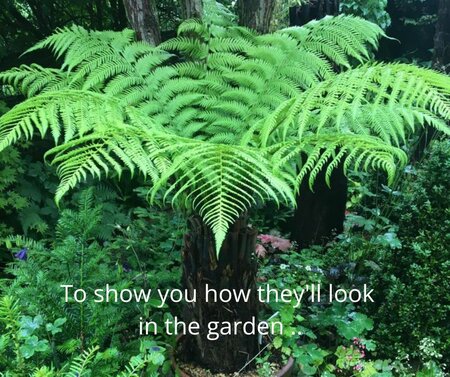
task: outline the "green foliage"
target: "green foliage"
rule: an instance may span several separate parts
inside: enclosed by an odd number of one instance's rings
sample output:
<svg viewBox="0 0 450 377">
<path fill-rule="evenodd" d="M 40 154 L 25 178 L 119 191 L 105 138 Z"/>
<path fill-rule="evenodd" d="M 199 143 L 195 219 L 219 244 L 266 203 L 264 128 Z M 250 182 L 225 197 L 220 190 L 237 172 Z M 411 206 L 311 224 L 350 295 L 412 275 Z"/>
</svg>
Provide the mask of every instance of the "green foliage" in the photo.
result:
<svg viewBox="0 0 450 377">
<path fill-rule="evenodd" d="M 0 342 L 3 351 L 0 360 L 0 371 L 17 372 L 19 376 L 34 372 L 36 376 L 43 375 L 74 376 L 84 370 L 84 374 L 108 377 L 112 375 L 136 376 L 137 371 L 145 369 L 149 376 L 157 376 L 161 367 L 168 368 L 166 357 L 168 350 L 154 341 L 172 342 L 162 333 L 151 342 L 143 336 L 140 341 L 136 332 L 139 316 L 163 324 L 165 309 L 154 310 L 158 302 L 151 301 L 131 306 L 113 303 L 95 303 L 91 300 L 78 304 L 72 299 L 65 303 L 62 284 L 69 284 L 90 291 L 106 285 L 116 289 L 155 287 L 177 287 L 179 263 L 173 249 L 181 238 L 180 220 L 165 210 L 150 212 L 146 209 L 136 208 L 132 221 L 126 214 L 118 215 L 119 207 L 113 203 L 117 198 L 111 193 L 107 195 L 104 188 L 90 188 L 79 195 L 77 209 L 64 209 L 51 239 L 37 242 L 20 237 L 10 237 L 5 241 L 9 249 L 25 251 L 25 256 L 8 266 L 7 270 L 15 279 L 2 282 L 2 309 L 0 313 L 0 327 L 4 334 Z M 50 368 L 33 369 L 43 365 L 53 365 L 54 371 Z M 143 258 L 151 250 L 153 256 Z M 123 369 L 129 361 L 129 369 Z"/>
<path fill-rule="evenodd" d="M 335 289 L 339 288 L 325 270 L 325 259 L 320 248 L 309 250 L 305 249 L 300 253 L 291 251 L 285 254 L 273 255 L 271 260 L 266 260 L 260 270 L 260 275 L 272 289 L 300 289 L 312 284 L 316 284 L 316 296 L 318 283 L 321 285 L 321 302 L 317 304 L 317 296 L 314 303 L 305 298 L 299 308 L 293 307 L 296 302 L 288 303 L 278 303 L 273 300 L 267 304 L 268 315 L 274 321 L 280 321 L 283 325 L 283 332 L 279 334 L 274 334 L 269 350 L 272 355 L 279 352 L 284 358 L 293 357 L 297 366 L 299 375 L 339 376 L 344 375 L 389 377 L 391 366 L 387 360 L 383 366 L 382 360 L 376 360 L 376 343 L 366 337 L 368 331 L 373 330 L 373 321 L 354 307 L 350 302 L 339 303 L 337 302 L 329 303 L 327 299 L 328 293 L 328 284 L 334 284 Z M 264 362 L 270 361 L 270 357 L 266 356 Z"/>
<path fill-rule="evenodd" d="M 442 362 L 450 357 L 450 351 L 448 327 L 442 326 L 448 316 L 449 286 L 447 277 L 450 271 L 448 242 L 450 233 L 449 212 L 450 204 L 447 185 L 450 165 L 450 145 L 448 141 L 434 143 L 421 165 L 406 176 L 405 182 L 399 187 L 400 194 L 390 207 L 391 219 L 399 224 L 399 237 L 402 242 L 402 249 L 380 256 L 379 263 L 383 270 L 374 276 L 374 283 L 379 285 L 388 302 L 395 299 L 396 305 L 392 307 L 383 302 L 377 309 L 375 318 L 379 322 L 376 337 L 385 343 L 385 352 L 407 354 L 412 358 L 417 358 L 423 362 Z M 442 357 L 418 350 L 425 339 L 431 339 L 434 347 Z"/>
<path fill-rule="evenodd" d="M 57 217 L 57 211 L 52 197 L 58 183 L 52 175 L 52 169 L 38 161 L 34 161 L 30 155 L 34 152 L 28 144 L 20 147 L 8 148 L 0 153 L 0 212 L 2 220 L 0 224 L 0 238 L 20 230 L 26 235 L 33 233 L 43 235 L 47 231 L 49 224 L 54 224 Z M 5 105 L 0 101 L 0 115 L 8 111 Z"/>
<path fill-rule="evenodd" d="M 70 189 L 88 176 L 121 175 L 123 168 L 141 172 L 153 182 L 151 197 L 174 174 L 177 202 L 201 213 L 206 223 L 215 230 L 217 252 L 230 224 L 253 203 L 255 194 L 262 194 L 262 200 L 292 199 L 303 178 L 309 176 L 310 185 L 322 167 L 328 165 L 327 175 L 344 160 L 345 168 L 380 168 L 386 170 L 392 180 L 397 164 L 406 162 L 403 152 L 396 148 L 417 125 L 429 124 L 447 133 L 449 79 L 437 73 L 405 65 L 363 65 L 355 69 L 349 69 L 353 62 L 365 63 L 370 57 L 370 46 L 375 47 L 382 32 L 377 26 L 357 18 L 340 16 L 312 22 L 302 28 L 289 28 L 273 34 L 258 36 L 245 29 L 215 22 L 215 17 L 201 21 L 190 20 L 180 26 L 179 36 L 155 48 L 133 40 L 133 32 L 90 32 L 80 27 L 62 29 L 35 46 L 32 50 L 47 47 L 64 60 L 61 69 L 47 69 L 34 65 L 2 73 L 1 79 L 19 89 L 30 98 L 0 118 L 0 150 L 22 138 L 30 139 L 37 129 L 43 136 L 49 131 L 58 145 L 47 154 L 58 167 L 61 183 L 56 195 L 57 201 Z M 202 149 L 211 153 L 201 156 L 208 167 L 193 173 L 185 170 L 196 162 L 191 151 Z M 184 61 L 169 65 L 170 54 L 170 50 Z M 306 156 L 299 163 L 298 155 Z"/>
<path fill-rule="evenodd" d="M 322 250 L 321 267 L 332 282 L 348 288 L 368 285 L 374 289 L 373 296 L 375 303 L 362 305 L 360 310 L 372 318 L 374 323 L 371 337 L 379 346 L 376 351 L 378 357 L 396 359 L 392 365 L 397 373 L 404 376 L 427 375 L 442 375 L 443 362 L 449 358 L 448 329 L 442 324 L 446 321 L 448 309 L 448 291 L 449 255 L 447 246 L 449 230 L 448 216 L 449 200 L 447 185 L 449 168 L 450 147 L 448 140 L 434 142 L 423 162 L 407 167 L 392 188 L 384 186 L 380 189 L 376 177 L 365 176 L 358 179 L 366 184 L 351 187 L 350 210 L 346 218 L 346 231 Z"/>
<path fill-rule="evenodd" d="M 371 0 L 367 1 L 355 0 L 345 0 L 340 2 L 340 11 L 346 14 L 350 14 L 361 17 L 378 25 L 385 31 L 391 24 L 391 19 L 389 14 L 386 10 L 387 4 L 387 0 Z"/>
</svg>

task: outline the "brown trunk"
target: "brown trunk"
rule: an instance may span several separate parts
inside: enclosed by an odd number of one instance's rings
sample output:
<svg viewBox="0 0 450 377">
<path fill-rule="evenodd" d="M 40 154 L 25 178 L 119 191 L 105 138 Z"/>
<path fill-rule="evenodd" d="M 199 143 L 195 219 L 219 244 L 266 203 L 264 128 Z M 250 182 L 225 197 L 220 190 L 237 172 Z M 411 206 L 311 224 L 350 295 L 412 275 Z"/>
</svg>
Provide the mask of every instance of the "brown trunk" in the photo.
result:
<svg viewBox="0 0 450 377">
<path fill-rule="evenodd" d="M 195 303 L 187 305 L 184 312 L 184 320 L 188 322 L 197 321 L 200 325 L 200 334 L 196 336 L 187 336 L 183 345 L 182 354 L 187 360 L 196 362 L 202 366 L 216 372 L 233 372 L 241 369 L 258 351 L 257 335 L 246 335 L 240 331 L 237 335 L 223 336 L 216 340 L 207 340 L 208 323 L 214 321 L 234 323 L 238 321 L 257 321 L 258 305 L 256 286 L 256 279 L 257 263 L 255 259 L 256 230 L 247 226 L 245 219 L 239 219 L 231 228 L 225 241 L 218 260 L 214 246 L 214 238 L 212 232 L 202 221 L 199 217 L 194 217 L 189 220 L 190 233 L 186 235 L 183 253 L 183 274 L 182 281 L 184 288 L 188 290 L 192 296 L 193 289 L 197 291 L 197 299 Z M 207 283 L 209 288 L 218 291 L 223 289 L 251 291 L 248 302 L 240 302 L 232 301 L 228 303 L 216 302 L 206 302 L 205 293 Z"/>
<path fill-rule="evenodd" d="M 434 60 L 435 68 L 444 72 L 450 73 L 450 5 L 450 0 L 439 0 L 438 19 L 436 25 L 436 30 L 434 40 Z"/>
<path fill-rule="evenodd" d="M 124 5 L 129 23 L 136 33 L 137 38 L 155 46 L 161 43 L 161 38 L 156 6 L 153 0 L 124 0 Z"/>
<path fill-rule="evenodd" d="M 238 0 L 237 5 L 238 14 L 239 18 L 239 24 L 247 27 L 253 29 L 262 34 L 269 32 L 271 22 L 275 5 L 276 5 L 276 0 Z"/>
<path fill-rule="evenodd" d="M 304 5 L 291 7 L 289 11 L 290 21 L 290 26 L 301 26 L 314 19 L 320 19 L 328 15 L 337 15 L 339 11 L 339 0 L 312 0 Z"/>
<path fill-rule="evenodd" d="M 335 236 L 343 231 L 343 226 L 345 215 L 348 182 L 343 172 L 342 166 L 332 172 L 331 181 L 331 189 L 325 184 L 324 169 L 317 177 L 313 188 L 314 192 L 311 191 L 306 180 L 302 183 L 299 194 L 297 197 L 297 208 L 294 213 L 294 217 L 290 221 L 289 228 L 292 240 L 296 241 L 301 248 L 307 247 L 313 244 L 324 244 Z"/>
<path fill-rule="evenodd" d="M 203 11 L 203 7 L 202 0 L 182 0 L 183 3 L 184 13 L 183 15 L 185 19 L 195 18 L 200 19 L 202 18 Z"/>
</svg>

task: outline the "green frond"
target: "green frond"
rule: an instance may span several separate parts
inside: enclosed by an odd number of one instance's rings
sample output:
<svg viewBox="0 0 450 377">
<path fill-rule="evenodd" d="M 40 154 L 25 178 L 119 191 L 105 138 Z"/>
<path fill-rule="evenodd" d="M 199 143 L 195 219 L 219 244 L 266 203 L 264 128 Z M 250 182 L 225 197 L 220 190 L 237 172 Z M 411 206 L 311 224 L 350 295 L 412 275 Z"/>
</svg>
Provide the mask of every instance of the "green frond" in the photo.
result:
<svg viewBox="0 0 450 377">
<path fill-rule="evenodd" d="M 129 363 L 125 368 L 126 370 L 118 375 L 117 377 L 139 377 L 140 375 L 139 371 L 140 372 L 145 368 L 149 361 L 147 356 L 143 357 L 139 356 L 135 356 L 133 357 L 132 357 Z"/>
<path fill-rule="evenodd" d="M 52 367 L 52 369 L 51 369 L 45 366 L 44 366 L 37 369 L 33 372 L 32 377 L 53 377 L 55 376 L 55 372 Z"/>
<path fill-rule="evenodd" d="M 271 163 L 275 166 L 287 166 L 291 163 L 300 163 L 300 168 L 295 178 L 297 191 L 301 183 L 307 176 L 311 191 L 318 174 L 325 169 L 325 180 L 329 186 L 332 171 L 342 164 L 345 173 L 351 167 L 355 170 L 365 170 L 374 169 L 383 170 L 387 173 L 389 182 L 393 181 L 398 166 L 406 165 L 407 156 L 400 148 L 394 147 L 376 137 L 346 134 L 333 134 L 306 137 L 301 141 L 292 141 L 275 144 L 267 148 L 272 156 Z"/>
<path fill-rule="evenodd" d="M 437 84 L 429 78 L 427 70 L 417 69 L 413 71 L 403 70 L 401 65 L 378 64 L 380 65 L 368 65 L 342 73 L 333 78 L 325 80 L 300 94 L 295 101 L 290 100 L 288 110 L 285 104 L 280 106 L 286 119 L 295 119 L 295 122 L 287 121 L 269 117 L 259 131 L 263 138 L 263 143 L 268 142 L 271 133 L 277 141 L 281 134 L 282 138 L 291 137 L 296 133 L 300 140 L 307 131 L 318 134 L 325 132 L 336 132 L 378 136 L 388 143 L 398 144 L 406 138 L 408 124 L 413 132 L 416 125 L 423 126 L 429 124 L 449 135 L 450 129 L 444 122 L 450 119 L 450 106 L 447 85 Z M 418 85 L 421 90 L 416 90 Z"/>
<path fill-rule="evenodd" d="M 40 93 L 58 90 L 68 87 L 71 80 L 69 74 L 58 69 L 46 68 L 40 66 L 36 64 L 29 65 L 31 66 L 22 65 L 18 68 L 14 68 L 10 70 L 0 73 L 0 81 L 11 86 L 27 97 L 32 97 Z"/>
<path fill-rule="evenodd" d="M 297 40 L 300 48 L 309 51 L 322 54 L 335 64 L 349 68 L 349 62 L 348 58 L 352 58 L 362 63 L 370 59 L 369 46 L 375 49 L 378 45 L 378 40 L 385 35 L 382 29 L 376 25 L 370 22 L 360 18 L 346 15 L 341 15 L 334 17 L 328 16 L 320 20 L 314 20 L 310 22 L 302 27 L 293 27 L 282 30 L 278 33 L 286 33 Z"/>
<path fill-rule="evenodd" d="M 225 145 L 200 142 L 190 143 L 184 148 L 179 144 L 179 150 L 168 170 L 163 173 L 152 189 L 152 199 L 164 186 L 165 190 L 165 198 L 172 194 L 173 205 L 182 198 L 185 206 L 193 208 L 202 216 L 206 224 L 210 226 L 215 236 L 216 244 L 216 250 L 219 252 L 229 227 L 242 213 L 256 203 L 256 198 L 263 200 L 271 199 L 277 202 L 281 200 L 292 203 L 296 203 L 289 186 L 271 167 L 268 160 L 256 150 Z M 165 186 L 172 177 L 174 181 L 169 188 Z"/>
<path fill-rule="evenodd" d="M 92 362 L 99 348 L 97 345 L 96 347 L 92 347 L 84 351 L 82 355 L 76 357 L 70 364 L 69 371 L 66 375 L 66 377 L 82 377 L 87 375 L 87 368 Z"/>
<path fill-rule="evenodd" d="M 4 115 L 0 117 L 0 151 L 13 144 L 22 138 L 28 140 L 32 138 L 37 129 L 43 137 L 50 130 L 56 145 L 60 142 L 61 135 L 65 141 L 69 141 L 75 136 L 81 136 L 95 128 L 104 128 L 109 122 L 124 118 L 124 109 L 120 107 L 114 98 L 92 92 L 79 90 L 63 90 L 43 93 L 39 96 L 33 97 L 17 105 Z"/>
<path fill-rule="evenodd" d="M 52 134 L 56 146 L 46 154 L 57 167 L 61 182 L 56 195 L 57 202 L 68 191 L 89 177 L 100 178 L 120 174 L 125 168 L 133 174 L 142 174 L 151 183 L 150 198 L 163 189 L 173 203 L 196 211 L 213 230 L 219 251 L 230 224 L 255 203 L 267 200 L 283 201 L 295 205 L 294 195 L 305 178 L 311 186 L 323 170 L 328 184 L 333 169 L 380 169 L 387 172 L 389 180 L 393 179 L 397 166 L 405 163 L 405 154 L 399 149 L 420 126 L 428 125 L 450 135 L 450 78 L 434 71 L 403 64 L 373 64 L 369 62 L 383 32 L 379 27 L 359 18 L 348 16 L 329 17 L 303 25 L 260 36 L 245 28 L 237 27 L 228 10 L 213 0 L 205 0 L 204 5 L 205 17 L 201 20 L 188 20 L 179 27 L 179 35 L 156 48 L 135 40 L 133 31 L 89 31 L 77 26 L 61 29 L 31 49 L 49 48 L 64 61 L 60 69 L 48 69 L 35 65 L 22 67 L 0 74 L 0 80 L 31 97 L 0 117 L 0 151 L 21 139 L 30 140 L 37 131 L 43 136 Z"/>
</svg>

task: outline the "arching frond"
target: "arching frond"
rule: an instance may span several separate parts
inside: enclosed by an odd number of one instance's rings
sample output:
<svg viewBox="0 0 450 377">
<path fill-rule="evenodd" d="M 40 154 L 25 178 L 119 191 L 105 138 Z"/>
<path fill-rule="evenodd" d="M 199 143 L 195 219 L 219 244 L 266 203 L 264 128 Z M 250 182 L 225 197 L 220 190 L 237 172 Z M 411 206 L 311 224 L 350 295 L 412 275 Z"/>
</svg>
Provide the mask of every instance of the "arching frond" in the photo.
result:
<svg viewBox="0 0 450 377">
<path fill-rule="evenodd" d="M 152 190 L 153 196 L 164 187 L 166 195 L 172 194 L 172 202 L 177 203 L 182 199 L 185 205 L 191 207 L 199 213 L 214 232 L 216 243 L 216 249 L 219 251 L 229 227 L 240 215 L 254 204 L 258 198 L 263 201 L 269 199 L 279 202 L 279 197 L 292 204 L 296 203 L 291 188 L 270 165 L 264 155 L 255 150 L 219 144 L 201 142 L 193 144 L 189 142 L 186 149 L 179 144 L 180 150 L 167 171 L 165 171 Z M 175 180 L 169 187 L 165 187 L 171 177 Z"/>
<path fill-rule="evenodd" d="M 22 138 L 30 140 L 37 131 L 43 136 L 51 132 L 56 146 L 46 154 L 56 167 L 62 182 L 56 194 L 57 200 L 88 177 L 120 176 L 123 169 L 142 174 L 152 182 L 151 196 L 162 190 L 173 197 L 174 203 L 197 211 L 214 232 L 218 251 L 231 223 L 256 202 L 265 200 L 286 201 L 294 205 L 294 196 L 302 180 L 308 179 L 310 186 L 322 170 L 328 182 L 333 169 L 342 166 L 346 169 L 383 169 L 391 180 L 397 165 L 405 164 L 405 155 L 400 149 L 418 126 L 429 125 L 449 135 L 450 103 L 450 78 L 433 71 L 404 64 L 374 64 L 369 62 L 380 37 L 384 35 L 379 27 L 361 19 L 347 16 L 329 17 L 302 26 L 260 36 L 245 28 L 235 26 L 227 10 L 213 0 L 207 0 L 203 20 L 191 20 L 181 24 L 178 36 L 156 48 L 134 40 L 134 32 L 91 31 L 75 26 L 59 30 L 33 48 L 50 48 L 63 63 L 60 69 L 48 69 L 36 65 L 26 66 L 0 74 L 0 81 L 15 88 L 30 97 L 0 118 L 0 151 Z"/>
<path fill-rule="evenodd" d="M 407 66 L 394 64 L 380 64 L 363 66 L 341 74 L 331 79 L 325 80 L 300 94 L 295 100 L 291 99 L 283 104 L 262 123 L 259 128 L 250 131 L 259 134 L 264 146 L 271 142 L 270 136 L 277 140 L 295 136 L 301 140 L 303 136 L 311 132 L 317 134 L 335 132 L 378 136 L 386 142 L 398 145 L 408 132 L 412 133 L 417 125 L 421 126 L 428 124 L 449 135 L 450 129 L 446 123 L 450 118 L 449 79 L 444 79 L 437 83 L 434 73 L 424 69 L 409 70 Z"/>
<path fill-rule="evenodd" d="M 99 348 L 100 347 L 96 346 L 84 351 L 83 354 L 75 358 L 70 365 L 69 370 L 65 377 L 82 377 L 87 375 L 87 369 L 89 365 L 93 360 Z"/>
</svg>

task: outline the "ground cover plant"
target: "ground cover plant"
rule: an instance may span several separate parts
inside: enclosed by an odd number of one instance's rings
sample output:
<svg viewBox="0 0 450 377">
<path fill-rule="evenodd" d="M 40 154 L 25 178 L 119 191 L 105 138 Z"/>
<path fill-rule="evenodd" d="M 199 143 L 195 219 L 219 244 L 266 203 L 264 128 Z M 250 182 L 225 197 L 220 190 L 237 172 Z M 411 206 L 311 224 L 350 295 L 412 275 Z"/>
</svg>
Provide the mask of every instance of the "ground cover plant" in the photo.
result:
<svg viewBox="0 0 450 377">
<path fill-rule="evenodd" d="M 0 72 L 5 91 L 23 97 L 0 117 L 0 178 L 0 208 L 8 215 L 0 229 L 9 256 L 4 258 L 0 320 L 2 327 L 0 369 L 5 376 L 138 376 L 171 375 L 175 356 L 216 372 L 238 372 L 256 367 L 260 375 L 270 376 L 272 362 L 281 364 L 293 356 L 297 375 L 334 376 L 444 375 L 447 347 L 444 327 L 449 305 L 432 305 L 431 276 L 438 271 L 445 278 L 448 261 L 441 240 L 448 230 L 445 175 L 432 175 L 439 164 L 448 169 L 448 141 L 436 142 L 416 174 L 421 178 L 399 187 L 415 143 L 425 129 L 435 131 L 444 139 L 450 132 L 450 79 L 444 74 L 410 64 L 375 62 L 374 54 L 385 33 L 378 25 L 351 15 L 330 16 L 304 24 L 263 34 L 237 24 L 232 5 L 206 1 L 194 8 L 196 18 L 181 22 L 176 35 L 155 47 L 156 33 L 147 42 L 135 39 L 143 34 L 125 1 L 130 22 L 137 30 L 97 31 L 76 25 L 61 27 L 26 52 L 51 54 L 54 64 L 50 69 L 35 63 Z M 306 181 L 312 190 L 316 180 L 323 179 L 330 186 L 333 171 L 340 170 L 351 179 L 346 231 L 327 245 L 301 249 L 280 234 L 259 236 L 254 223 L 270 230 L 275 222 L 263 214 L 274 203 L 286 213 L 301 202 L 301 183 Z M 206 283 L 215 288 L 250 289 L 253 295 L 247 302 L 170 304 L 159 309 L 159 301 L 130 306 L 66 303 L 58 292 L 61 284 L 74 284 L 92 290 L 106 283 L 118 288 L 139 287 L 183 287 L 192 298 L 196 290 L 203 298 Z M 376 308 L 347 302 L 324 305 L 259 305 L 255 297 L 257 284 L 270 284 L 279 288 L 304 286 L 309 280 L 353 288 L 369 282 L 379 290 Z M 280 319 L 291 335 L 275 334 L 264 340 L 241 333 L 212 340 L 206 335 L 209 321 L 244 321 L 260 317 Z M 176 315 L 201 324 L 198 336 L 186 335 L 180 340 L 163 333 L 139 338 L 134 325 L 141 317 L 161 322 Z M 24 166 L 21 156 L 29 153 L 35 147 L 51 168 L 41 165 Z M 31 200 L 26 196 L 33 170 L 43 188 L 41 196 Z M 412 313 L 419 308 L 411 299 L 419 296 L 430 310 L 419 319 Z M 421 257 L 433 255 L 434 260 L 421 265 Z M 440 220 L 428 229 L 433 214 Z M 394 297 L 401 297 L 398 308 L 392 306 Z M 381 212 L 377 197 L 385 201 Z M 44 139 L 36 148 L 37 135 Z M 420 229 L 419 237 L 409 227 Z"/>
</svg>

